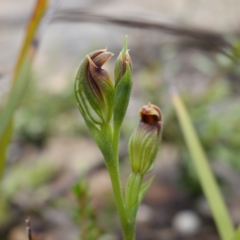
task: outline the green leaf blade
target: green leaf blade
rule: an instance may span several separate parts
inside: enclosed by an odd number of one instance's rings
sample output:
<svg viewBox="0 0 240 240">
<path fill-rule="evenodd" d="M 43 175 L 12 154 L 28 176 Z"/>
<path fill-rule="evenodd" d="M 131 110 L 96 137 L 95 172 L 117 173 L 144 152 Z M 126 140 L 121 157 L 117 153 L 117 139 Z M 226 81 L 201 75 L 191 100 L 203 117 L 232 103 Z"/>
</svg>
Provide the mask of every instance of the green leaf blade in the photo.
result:
<svg viewBox="0 0 240 240">
<path fill-rule="evenodd" d="M 178 117 L 185 140 L 192 159 L 194 163 L 199 179 L 205 195 L 209 204 L 211 210 L 218 230 L 222 240 L 229 240 L 232 235 L 233 237 L 234 229 L 233 224 L 230 217 L 215 178 L 212 172 L 205 154 L 191 120 L 189 115 L 177 92 L 172 93 L 172 100 Z"/>
</svg>

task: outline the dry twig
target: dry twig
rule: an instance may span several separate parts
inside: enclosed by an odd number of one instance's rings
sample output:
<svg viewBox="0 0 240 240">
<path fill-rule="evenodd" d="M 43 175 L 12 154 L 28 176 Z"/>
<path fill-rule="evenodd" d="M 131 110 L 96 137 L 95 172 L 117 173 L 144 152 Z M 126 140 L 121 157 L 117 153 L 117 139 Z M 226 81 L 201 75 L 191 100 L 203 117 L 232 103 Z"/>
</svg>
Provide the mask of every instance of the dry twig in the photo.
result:
<svg viewBox="0 0 240 240">
<path fill-rule="evenodd" d="M 27 224 L 26 229 L 28 237 L 28 240 L 32 240 L 33 238 L 32 237 L 31 222 L 30 218 L 27 218 L 26 221 L 26 226 Z"/>
<path fill-rule="evenodd" d="M 54 22 L 91 22 L 103 24 L 110 24 L 123 26 L 136 28 L 147 29 L 152 29 L 159 30 L 163 32 L 172 34 L 174 35 L 188 37 L 199 41 L 203 43 L 208 47 L 212 49 L 219 50 L 228 47 L 232 46 L 225 40 L 223 35 L 219 33 L 212 32 L 198 29 L 194 29 L 181 26 L 175 24 L 165 23 L 155 20 L 154 21 L 144 17 L 126 17 L 128 16 L 120 17 L 100 14 L 94 13 L 90 11 L 84 10 L 73 10 L 69 9 L 65 10 L 57 11 L 54 16 L 52 20 Z"/>
</svg>

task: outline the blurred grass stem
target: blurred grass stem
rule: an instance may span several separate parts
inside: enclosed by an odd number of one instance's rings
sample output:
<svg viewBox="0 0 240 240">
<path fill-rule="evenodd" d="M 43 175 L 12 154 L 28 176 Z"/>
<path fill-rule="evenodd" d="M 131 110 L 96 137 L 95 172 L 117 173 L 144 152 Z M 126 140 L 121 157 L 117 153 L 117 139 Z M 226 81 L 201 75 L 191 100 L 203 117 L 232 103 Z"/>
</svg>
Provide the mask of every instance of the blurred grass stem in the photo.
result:
<svg viewBox="0 0 240 240">
<path fill-rule="evenodd" d="M 48 0 L 38 0 L 29 23 L 24 42 L 17 62 L 14 70 L 14 74 L 12 86 L 7 103 L 1 114 L 0 119 L 0 184 L 3 177 L 5 166 L 6 160 L 6 156 L 7 148 L 11 139 L 12 134 L 13 130 L 13 118 L 14 112 L 23 97 L 29 81 L 29 75 L 31 71 L 33 61 L 37 51 L 40 40 L 44 32 L 49 24 L 56 9 L 60 1 L 58 0 L 53 1 L 50 7 L 44 16 L 42 23 L 41 21 L 46 8 Z M 0 197 L 0 215 L 4 216 L 4 211 L 5 209 L 4 204 L 5 203 L 1 204 L 4 200 L 1 194 Z M 1 191 L 1 183 L 0 185 L 0 193 Z"/>
<path fill-rule="evenodd" d="M 220 191 L 215 178 L 211 170 L 204 152 L 196 132 L 192 123 L 189 115 L 183 103 L 176 90 L 171 92 L 171 96 L 181 127 L 185 140 L 196 169 L 199 179 L 205 195 L 207 199 L 215 221 L 217 228 L 222 240 L 229 240 L 233 236 L 234 230 L 233 224 L 232 222 Z"/>
<path fill-rule="evenodd" d="M 31 20 L 29 22 L 28 27 L 23 45 L 17 62 L 15 67 L 13 80 L 12 87 L 9 97 L 8 101 L 4 109 L 0 118 L 0 182 L 2 180 L 6 159 L 6 155 L 7 147 L 9 144 L 13 130 L 13 115 L 15 110 L 23 96 L 29 79 L 29 75 L 36 52 L 38 48 L 39 43 L 46 29 L 49 24 L 60 1 L 61 0 L 57 0 L 53 1 L 51 5 L 48 9 L 46 13 L 43 17 L 47 4 L 48 0 L 38 0 L 38 1 L 33 12 Z"/>
<path fill-rule="evenodd" d="M 234 235 L 230 240 L 239 240 L 240 238 L 240 226 L 239 226 Z"/>
</svg>

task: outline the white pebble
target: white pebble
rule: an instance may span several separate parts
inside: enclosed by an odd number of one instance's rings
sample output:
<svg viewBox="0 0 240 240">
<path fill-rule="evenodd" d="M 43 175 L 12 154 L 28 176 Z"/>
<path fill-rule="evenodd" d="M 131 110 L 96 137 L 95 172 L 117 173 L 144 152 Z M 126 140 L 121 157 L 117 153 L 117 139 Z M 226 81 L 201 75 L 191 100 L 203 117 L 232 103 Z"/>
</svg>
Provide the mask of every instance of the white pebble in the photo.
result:
<svg viewBox="0 0 240 240">
<path fill-rule="evenodd" d="M 144 204 L 141 204 L 139 207 L 137 215 L 137 221 L 142 223 L 146 223 L 150 221 L 152 219 L 153 215 L 152 209 L 148 206 Z"/>
<path fill-rule="evenodd" d="M 173 226 L 178 233 L 185 235 L 191 235 L 196 233 L 200 230 L 201 224 L 201 222 L 198 216 L 193 211 L 187 210 L 186 211 L 182 211 L 177 214 L 176 215 L 173 220 Z"/>
</svg>

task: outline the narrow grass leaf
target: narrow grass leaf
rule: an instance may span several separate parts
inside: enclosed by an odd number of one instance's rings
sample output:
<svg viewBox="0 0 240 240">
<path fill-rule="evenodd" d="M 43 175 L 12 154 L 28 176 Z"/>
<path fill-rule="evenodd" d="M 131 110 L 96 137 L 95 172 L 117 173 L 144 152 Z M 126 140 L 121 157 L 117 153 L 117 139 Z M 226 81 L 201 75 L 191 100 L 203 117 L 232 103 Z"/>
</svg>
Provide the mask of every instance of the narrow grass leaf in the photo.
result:
<svg viewBox="0 0 240 240">
<path fill-rule="evenodd" d="M 229 240 L 240 240 L 240 226 L 239 226 L 235 233 L 234 232 L 234 236 Z"/>
<path fill-rule="evenodd" d="M 14 90 L 20 93 L 19 96 L 22 96 L 21 91 L 22 91 L 21 86 L 17 86 L 15 90 L 15 85 L 21 77 L 19 76 L 20 70 L 23 72 L 26 72 L 26 65 L 24 70 L 22 70 L 24 61 L 25 58 L 35 34 L 38 26 L 46 8 L 48 0 L 38 0 L 34 10 L 31 18 L 29 22 L 24 41 L 15 67 L 14 72 L 12 83 L 12 87 L 10 95 L 11 97 Z M 11 139 L 12 134 L 13 130 L 13 120 L 12 116 L 14 109 L 7 109 L 7 107 L 13 108 L 14 101 L 10 101 L 12 102 L 7 104 L 7 105 L 1 113 L 0 128 L 1 126 L 0 135 L 0 181 L 2 178 L 3 174 L 6 160 L 6 156 L 7 148 Z M 25 84 L 23 78 L 20 84 Z"/>
<path fill-rule="evenodd" d="M 224 202 L 215 178 L 211 170 L 207 159 L 198 137 L 190 118 L 190 117 L 181 99 L 178 95 L 176 91 L 172 94 L 172 100 L 178 117 L 185 140 L 192 159 L 194 163 L 201 185 L 210 207 L 218 230 L 222 240 L 229 240 L 233 236 L 234 232 L 234 228 L 228 212 Z"/>
<path fill-rule="evenodd" d="M 31 59 L 27 57 L 22 67 L 18 78 L 16 84 L 15 84 L 8 101 L 5 107 L 1 116 L 0 117 L 0 138 L 2 138 L 6 129 L 8 129 L 8 124 L 11 122 L 14 111 L 23 95 L 25 89 L 26 89 L 29 78 L 29 76 L 31 64 L 30 65 Z"/>
<path fill-rule="evenodd" d="M 15 67 L 14 73 L 13 80 L 12 84 L 14 85 L 16 83 L 17 79 L 17 75 L 18 75 L 23 63 L 25 57 L 28 51 L 30 45 L 35 35 L 37 29 L 44 13 L 45 12 L 48 0 L 38 0 L 35 7 L 34 12 L 33 10 L 32 16 L 28 24 L 27 30 L 26 32 L 24 41 Z"/>
<path fill-rule="evenodd" d="M 4 133 L 0 139 L 0 183 L 1 181 L 5 166 L 6 152 L 8 146 L 11 139 L 11 135 L 13 126 L 12 127 L 13 122 L 11 120 L 8 125 L 7 129 L 5 129 Z M 1 195 L 0 197 L 1 199 Z"/>
</svg>

